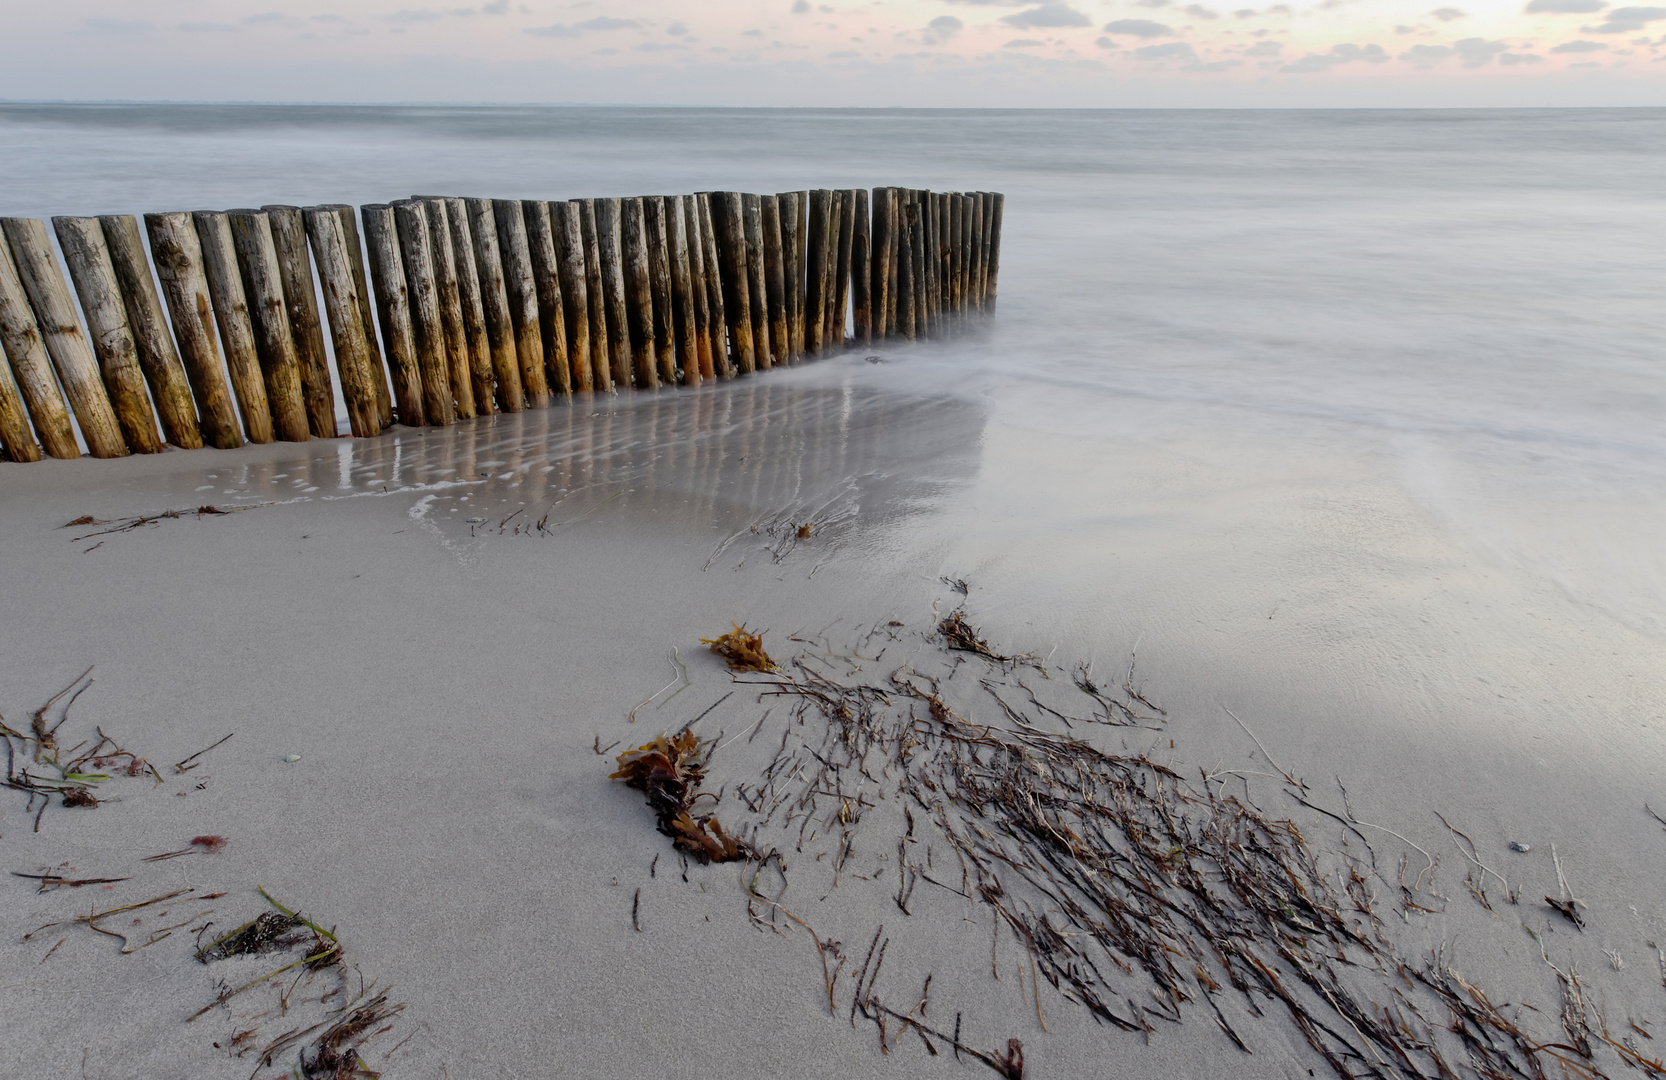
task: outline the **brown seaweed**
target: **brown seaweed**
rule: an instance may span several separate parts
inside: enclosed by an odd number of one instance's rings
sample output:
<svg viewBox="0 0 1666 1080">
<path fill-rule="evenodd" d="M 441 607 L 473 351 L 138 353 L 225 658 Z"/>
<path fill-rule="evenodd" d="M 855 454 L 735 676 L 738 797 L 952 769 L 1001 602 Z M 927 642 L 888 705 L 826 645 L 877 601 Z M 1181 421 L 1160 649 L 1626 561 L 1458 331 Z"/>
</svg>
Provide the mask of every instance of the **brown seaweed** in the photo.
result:
<svg viewBox="0 0 1666 1080">
<path fill-rule="evenodd" d="M 691 808 L 699 798 L 715 798 L 699 791 L 711 745 L 686 730 L 671 736 L 661 736 L 646 745 L 618 755 L 619 770 L 610 775 L 645 793 L 662 833 L 673 838 L 675 846 L 710 862 L 735 861 L 750 855 L 750 849 L 724 829 L 713 814 L 696 815 Z"/>
<path fill-rule="evenodd" d="M 733 630 L 714 639 L 701 639 L 711 650 L 725 660 L 732 671 L 772 672 L 779 670 L 777 665 L 763 648 L 761 635 L 749 633 L 742 625 L 732 624 Z"/>
</svg>

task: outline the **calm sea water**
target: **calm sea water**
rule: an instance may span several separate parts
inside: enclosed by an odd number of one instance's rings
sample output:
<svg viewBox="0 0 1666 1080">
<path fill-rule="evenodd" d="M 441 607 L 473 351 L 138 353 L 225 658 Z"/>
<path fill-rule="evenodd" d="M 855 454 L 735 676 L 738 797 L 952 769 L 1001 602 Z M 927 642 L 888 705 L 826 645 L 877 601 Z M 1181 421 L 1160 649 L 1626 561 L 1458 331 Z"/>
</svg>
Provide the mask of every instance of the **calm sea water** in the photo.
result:
<svg viewBox="0 0 1666 1080">
<path fill-rule="evenodd" d="M 1083 112 L 773 111 L 209 106 L 0 106 L 0 213 L 30 215 L 385 200 L 420 191 L 551 198 L 729 188 L 764 191 L 887 184 L 1008 193 L 999 318 L 984 336 L 911 350 L 907 379 L 980 399 L 1004 424 L 1094 437 L 1143 438 L 1180 449 L 1195 441 L 1276 441 L 1331 456 L 1337 446 L 1388 466 L 1429 513 L 1501 566 L 1546 580 L 1640 632 L 1666 638 L 1666 306 L 1666 111 Z"/>
</svg>

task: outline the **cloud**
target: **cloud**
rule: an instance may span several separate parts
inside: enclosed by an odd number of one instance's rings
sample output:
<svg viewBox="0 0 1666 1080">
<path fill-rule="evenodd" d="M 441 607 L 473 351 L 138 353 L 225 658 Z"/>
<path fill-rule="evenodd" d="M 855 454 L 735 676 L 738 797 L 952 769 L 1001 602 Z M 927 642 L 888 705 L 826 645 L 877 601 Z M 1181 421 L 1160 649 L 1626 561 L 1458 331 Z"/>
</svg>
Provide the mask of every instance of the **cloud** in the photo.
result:
<svg viewBox="0 0 1666 1080">
<path fill-rule="evenodd" d="M 1666 8 L 1658 7 L 1624 7 L 1610 10 L 1607 15 L 1608 22 L 1596 27 L 1582 27 L 1582 32 L 1610 34 L 1634 32 L 1643 29 L 1647 23 L 1666 18 Z"/>
<path fill-rule="evenodd" d="M 1170 37 L 1175 35 L 1174 30 L 1166 25 L 1150 20 L 1140 19 L 1123 19 L 1110 22 L 1102 28 L 1106 34 L 1125 35 L 1147 39 L 1161 37 Z"/>
<path fill-rule="evenodd" d="M 484 14 L 493 15 L 499 15 L 508 13 L 509 9 L 509 0 L 488 0 L 490 1 L 482 5 L 481 10 Z"/>
<path fill-rule="evenodd" d="M 1040 47 L 1045 44 L 1042 40 L 1023 38 L 1010 40 L 1004 44 L 1003 48 L 1021 48 Z"/>
<path fill-rule="evenodd" d="M 1065 28 L 1090 26 L 1092 20 L 1063 2 L 1051 2 L 1003 17 L 1000 21 L 1017 28 Z"/>
<path fill-rule="evenodd" d="M 1544 58 L 1535 54 L 1503 53 L 1498 58 L 1501 64 L 1506 65 L 1529 64 L 1544 62 Z"/>
<path fill-rule="evenodd" d="M 1199 4 L 1193 3 L 1181 9 L 1187 14 L 1195 18 L 1206 20 L 1213 20 L 1219 18 L 1218 13 Z"/>
<path fill-rule="evenodd" d="M 677 43 L 664 43 L 656 41 L 649 41 L 642 43 L 635 47 L 636 51 L 645 52 L 688 51 L 688 46 Z"/>
<path fill-rule="evenodd" d="M 1186 42 L 1171 42 L 1166 44 L 1144 46 L 1134 50 L 1134 56 L 1140 60 L 1154 61 L 1170 59 L 1198 60 L 1197 53 L 1191 44 Z"/>
<path fill-rule="evenodd" d="M 524 32 L 533 36 L 575 38 L 591 31 L 609 31 L 625 29 L 640 29 L 640 23 L 633 19 L 621 19 L 604 16 L 600 16 L 574 24 L 550 24 L 545 26 L 527 28 Z"/>
<path fill-rule="evenodd" d="M 177 29 L 185 32 L 194 33 L 214 32 L 223 33 L 236 33 L 241 32 L 241 28 L 233 24 L 209 22 L 184 22 L 177 24 Z"/>
<path fill-rule="evenodd" d="M 1259 42 L 1245 50 L 1244 55 L 1252 57 L 1276 57 L 1281 55 L 1283 47 L 1280 42 L 1268 40 Z"/>
<path fill-rule="evenodd" d="M 1608 46 L 1597 42 L 1582 40 L 1574 40 L 1553 47 L 1548 51 L 1553 54 L 1565 54 L 1584 53 L 1607 50 Z"/>
<path fill-rule="evenodd" d="M 1453 49 L 1465 67 L 1480 67 L 1491 63 L 1498 55 L 1508 51 L 1508 45 L 1502 41 L 1489 41 L 1476 37 L 1458 40 L 1453 43 Z"/>
<path fill-rule="evenodd" d="M 1403 61 L 1409 62 L 1421 67 L 1427 67 L 1452 55 L 1454 50 L 1446 46 L 1417 44 L 1398 56 Z"/>
<path fill-rule="evenodd" d="M 152 29 L 152 25 L 149 21 L 106 18 L 88 18 L 83 20 L 83 33 L 106 35 L 125 35 L 146 33 Z"/>
<path fill-rule="evenodd" d="M 796 0 L 791 9 L 791 13 L 796 14 L 803 14 L 810 13 L 812 8 L 808 0 Z"/>
<path fill-rule="evenodd" d="M 1320 54 L 1313 53 L 1279 67 L 1281 73 L 1298 74 L 1310 74 L 1327 72 L 1339 65 L 1356 62 L 1383 63 L 1390 58 L 1380 46 L 1373 44 L 1362 46 L 1350 43 L 1334 45 L 1328 53 Z"/>
<path fill-rule="evenodd" d="M 1531 0 L 1524 9 L 1525 14 L 1560 14 L 1571 13 L 1586 14 L 1596 12 L 1608 6 L 1606 0 Z"/>
<path fill-rule="evenodd" d="M 1169 6 L 1171 0 L 1136 0 L 1136 5 L 1138 6 L 1155 9 Z"/>
<path fill-rule="evenodd" d="M 935 44 L 947 41 L 964 29 L 964 23 L 957 17 L 945 15 L 937 17 L 928 23 L 922 35 L 922 40 L 927 44 Z"/>
<path fill-rule="evenodd" d="M 684 23 L 677 21 L 669 25 L 666 29 L 666 34 L 672 36 L 687 36 L 688 30 Z"/>
<path fill-rule="evenodd" d="M 1449 22 L 1466 17 L 1466 13 L 1454 7 L 1442 7 L 1429 12 L 1430 16 L 1442 22 Z"/>
</svg>

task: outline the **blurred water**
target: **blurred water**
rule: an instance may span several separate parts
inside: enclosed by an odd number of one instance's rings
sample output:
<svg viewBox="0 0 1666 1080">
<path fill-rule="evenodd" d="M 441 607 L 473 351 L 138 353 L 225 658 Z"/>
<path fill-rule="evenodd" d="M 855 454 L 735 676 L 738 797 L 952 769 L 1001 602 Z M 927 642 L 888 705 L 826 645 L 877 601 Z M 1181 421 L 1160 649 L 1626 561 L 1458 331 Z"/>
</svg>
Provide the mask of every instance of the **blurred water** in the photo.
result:
<svg viewBox="0 0 1666 1080">
<path fill-rule="evenodd" d="M 1666 111 L 975 112 L 156 106 L 0 106 L 0 213 L 36 215 L 258 205 L 264 202 L 376 202 L 418 191 L 550 198 L 731 188 L 763 191 L 884 184 L 1007 192 L 999 318 L 986 335 L 886 354 L 893 363 L 848 377 L 915 391 L 925 386 L 977 399 L 1000 424 L 1092 439 L 1143 438 L 1179 450 L 1277 444 L 1321 461 L 1342 452 L 1379 462 L 1444 526 L 1500 566 L 1545 580 L 1639 631 L 1666 639 L 1666 561 L 1657 538 L 1666 528 L 1666 315 L 1658 299 L 1666 290 Z"/>
</svg>

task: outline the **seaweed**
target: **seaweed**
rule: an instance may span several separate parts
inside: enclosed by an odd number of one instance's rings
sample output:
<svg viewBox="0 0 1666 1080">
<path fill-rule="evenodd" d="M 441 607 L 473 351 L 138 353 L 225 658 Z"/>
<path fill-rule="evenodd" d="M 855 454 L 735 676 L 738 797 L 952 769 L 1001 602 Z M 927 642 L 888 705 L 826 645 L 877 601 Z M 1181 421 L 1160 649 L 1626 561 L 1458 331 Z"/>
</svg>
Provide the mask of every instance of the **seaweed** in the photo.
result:
<svg viewBox="0 0 1666 1080">
<path fill-rule="evenodd" d="M 712 652 L 722 657 L 732 671 L 777 672 L 780 668 L 764 649 L 761 634 L 750 634 L 741 624 L 732 624 L 733 630 L 714 639 L 701 639 L 702 643 L 707 644 Z"/>
<path fill-rule="evenodd" d="M 750 849 L 736 837 L 728 833 L 712 814 L 694 815 L 693 804 L 702 797 L 716 799 L 698 790 L 703 778 L 711 744 L 686 730 L 671 736 L 661 736 L 635 750 L 624 752 L 617 757 L 619 768 L 610 778 L 624 780 L 628 785 L 644 792 L 656 816 L 659 831 L 673 839 L 674 846 L 711 862 L 736 861 L 750 856 Z"/>
</svg>

